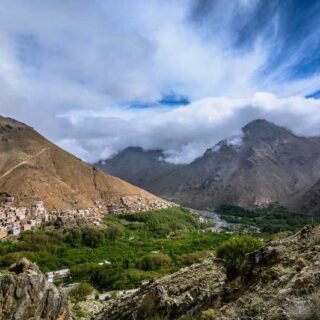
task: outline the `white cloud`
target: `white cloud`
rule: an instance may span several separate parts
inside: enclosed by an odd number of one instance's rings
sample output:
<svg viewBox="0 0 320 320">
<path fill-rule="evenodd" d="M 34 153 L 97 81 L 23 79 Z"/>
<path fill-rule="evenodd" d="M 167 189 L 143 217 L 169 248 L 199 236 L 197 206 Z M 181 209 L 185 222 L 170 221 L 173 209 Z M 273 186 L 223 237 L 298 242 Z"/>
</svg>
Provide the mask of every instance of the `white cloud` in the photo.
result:
<svg viewBox="0 0 320 320">
<path fill-rule="evenodd" d="M 230 143 L 235 144 L 242 143 L 238 139 L 241 135 L 240 127 L 257 118 L 263 118 L 291 129 L 297 134 L 308 135 L 320 135 L 320 100 L 303 98 L 301 95 L 287 98 L 277 98 L 274 94 L 259 92 L 248 98 L 235 99 L 231 98 L 208 98 L 174 109 L 163 109 L 159 108 L 134 110 L 125 108 L 98 112 L 82 113 L 72 112 L 63 116 L 66 119 L 70 119 L 70 124 L 74 129 L 78 138 L 78 143 L 86 150 L 91 150 L 88 159 L 92 161 L 110 156 L 111 154 L 128 146 L 141 146 L 147 149 L 155 149 L 160 148 L 165 150 L 169 160 L 176 163 L 188 162 L 199 156 L 208 148 L 212 147 L 222 139 L 229 138 Z"/>
<path fill-rule="evenodd" d="M 4 0 L 0 9 L 0 113 L 27 122 L 49 138 L 88 161 L 93 161 L 131 145 L 138 145 L 148 148 L 164 148 L 172 161 L 188 161 L 219 140 L 237 133 L 242 125 L 256 117 L 263 117 L 294 129 L 303 134 L 319 134 L 319 102 L 301 97 L 319 89 L 320 75 L 314 72 L 306 77 L 290 77 L 290 69 L 301 63 L 314 52 L 320 30 L 316 20 L 309 19 L 313 25 L 313 32 L 308 34 L 295 50 L 288 48 L 288 57 L 275 66 L 269 65 L 286 44 L 283 33 L 283 13 L 280 5 L 272 10 L 265 25 L 259 25 L 258 9 L 263 0 L 214 1 L 138 0 L 108 1 L 61 0 L 51 1 L 33 0 L 29 1 L 13 0 Z M 147 109 L 131 109 L 126 101 L 150 102 L 159 100 L 163 94 L 173 91 L 188 96 L 193 103 L 184 107 L 172 108 L 160 106 Z M 267 90 L 270 94 L 256 93 Z M 250 25 L 256 19 L 256 25 Z"/>
</svg>

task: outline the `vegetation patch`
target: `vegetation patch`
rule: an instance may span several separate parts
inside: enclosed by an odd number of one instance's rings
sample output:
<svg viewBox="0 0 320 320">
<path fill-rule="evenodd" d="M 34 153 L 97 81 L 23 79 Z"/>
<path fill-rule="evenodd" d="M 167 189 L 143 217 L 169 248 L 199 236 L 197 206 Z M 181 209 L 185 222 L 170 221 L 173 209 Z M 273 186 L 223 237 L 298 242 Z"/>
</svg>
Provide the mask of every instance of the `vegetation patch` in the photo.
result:
<svg viewBox="0 0 320 320">
<path fill-rule="evenodd" d="M 6 268 L 24 256 L 37 263 L 43 272 L 53 271 L 64 268 L 69 268 L 72 276 L 71 282 L 87 282 L 102 290 L 125 290 L 140 286 L 143 281 L 162 276 L 174 272 L 183 267 L 203 260 L 222 243 L 230 238 L 230 234 L 204 232 L 208 224 L 199 222 L 199 217 L 182 208 L 172 208 L 136 214 L 106 215 L 104 222 L 108 228 L 102 229 L 92 227 L 65 229 L 54 228 L 23 233 L 18 241 L 6 241 L 0 243 L 0 268 Z"/>
<path fill-rule="evenodd" d="M 238 206 L 230 205 L 221 205 L 216 211 L 223 219 L 230 223 L 242 224 L 252 226 L 259 228 L 261 232 L 271 234 L 286 231 L 296 231 L 308 224 L 320 224 L 320 218 L 308 216 L 291 212 L 285 207 L 277 205 L 272 205 L 266 208 L 257 208 L 252 210 L 248 210 Z"/>
<path fill-rule="evenodd" d="M 216 251 L 217 257 L 222 258 L 224 262 L 227 272 L 228 278 L 233 278 L 237 276 L 240 270 L 245 258 L 246 254 L 256 250 L 262 246 L 263 242 L 259 239 L 255 237 L 248 235 L 240 235 L 232 238 L 226 241 L 219 246 Z"/>
</svg>

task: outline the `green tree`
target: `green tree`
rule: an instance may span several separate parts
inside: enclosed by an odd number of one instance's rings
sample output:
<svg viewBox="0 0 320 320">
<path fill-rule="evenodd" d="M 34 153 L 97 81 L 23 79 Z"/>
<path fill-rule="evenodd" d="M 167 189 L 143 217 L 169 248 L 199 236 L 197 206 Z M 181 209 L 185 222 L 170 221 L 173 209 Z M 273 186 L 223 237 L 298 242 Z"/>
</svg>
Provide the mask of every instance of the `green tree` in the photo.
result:
<svg viewBox="0 0 320 320">
<path fill-rule="evenodd" d="M 229 278 L 233 278 L 238 275 L 243 262 L 247 253 L 251 252 L 261 247 L 262 243 L 261 240 L 249 235 L 240 235 L 242 236 L 237 236 L 230 239 L 225 242 L 218 247 L 216 253 L 218 257 L 223 259 L 227 270 L 227 274 Z"/>
<path fill-rule="evenodd" d="M 168 267 L 170 266 L 172 262 L 171 258 L 167 255 L 160 253 L 158 254 L 153 254 L 145 256 L 144 256 L 138 264 L 140 269 L 144 270 L 145 271 L 153 271 L 158 270 L 162 268 Z"/>
<path fill-rule="evenodd" d="M 115 225 L 111 225 L 113 226 L 109 226 L 105 232 L 106 238 L 112 241 L 114 241 L 118 238 L 122 236 L 123 236 L 124 232 L 123 233 L 123 228 L 120 228 L 122 227 Z"/>
<path fill-rule="evenodd" d="M 100 230 L 92 228 L 84 228 L 82 232 L 82 238 L 85 245 L 92 248 L 98 248 L 98 247 L 103 245 L 104 241 L 104 235 Z"/>
<path fill-rule="evenodd" d="M 73 247 L 81 247 L 82 243 L 83 245 L 82 233 L 81 229 L 69 229 L 64 237 L 64 241 L 68 244 Z"/>
<path fill-rule="evenodd" d="M 93 288 L 90 284 L 86 283 L 80 283 L 70 290 L 69 295 L 70 297 L 76 301 L 81 301 L 85 300 L 87 296 L 91 294 L 93 292 Z"/>
</svg>

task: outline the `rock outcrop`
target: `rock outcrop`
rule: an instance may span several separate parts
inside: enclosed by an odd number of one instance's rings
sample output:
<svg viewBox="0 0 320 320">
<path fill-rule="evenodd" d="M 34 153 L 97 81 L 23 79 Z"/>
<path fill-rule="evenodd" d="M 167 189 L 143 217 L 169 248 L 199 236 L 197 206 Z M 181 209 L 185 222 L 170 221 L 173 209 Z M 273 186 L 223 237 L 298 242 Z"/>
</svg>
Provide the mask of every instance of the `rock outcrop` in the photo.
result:
<svg viewBox="0 0 320 320">
<path fill-rule="evenodd" d="M 215 263 L 213 259 L 209 259 L 201 264 L 196 264 L 188 268 L 185 268 L 173 274 L 157 280 L 151 281 L 144 285 L 136 292 L 128 296 L 116 299 L 109 303 L 96 320 L 143 320 L 151 319 L 156 315 L 165 317 L 169 319 L 177 319 L 183 315 L 188 314 L 194 314 L 212 305 L 217 301 L 225 279 L 224 271 L 222 266 Z"/>
<path fill-rule="evenodd" d="M 315 227 L 307 226 L 296 235 L 280 240 L 271 243 L 248 255 L 242 271 L 241 277 L 227 286 L 234 289 L 224 292 L 224 302 L 221 307 L 214 311 L 216 319 L 242 318 L 263 319 L 319 319 L 320 313 L 320 304 L 318 303 L 320 296 L 320 227 Z"/>
<path fill-rule="evenodd" d="M 123 319 L 138 320 L 151 319 L 157 315 L 170 320 L 179 319 L 185 315 L 193 316 L 197 319 L 253 319 L 270 320 L 282 319 L 286 320 L 305 319 L 319 319 L 320 313 L 320 227 L 307 226 L 298 233 L 289 237 L 268 243 L 258 250 L 247 255 L 238 277 L 231 280 L 226 277 L 221 262 L 211 259 L 199 264 L 183 269 L 176 273 L 154 281 L 143 286 L 136 292 L 128 296 L 114 300 L 107 305 L 97 320 L 107 320 Z"/>
<path fill-rule="evenodd" d="M 44 274 L 43 275 L 37 266 L 24 258 L 17 263 L 11 266 L 8 272 L 0 274 L 0 320 L 70 320 L 72 319 L 67 298 L 63 292 L 59 290 L 56 286 L 48 282 Z"/>
</svg>

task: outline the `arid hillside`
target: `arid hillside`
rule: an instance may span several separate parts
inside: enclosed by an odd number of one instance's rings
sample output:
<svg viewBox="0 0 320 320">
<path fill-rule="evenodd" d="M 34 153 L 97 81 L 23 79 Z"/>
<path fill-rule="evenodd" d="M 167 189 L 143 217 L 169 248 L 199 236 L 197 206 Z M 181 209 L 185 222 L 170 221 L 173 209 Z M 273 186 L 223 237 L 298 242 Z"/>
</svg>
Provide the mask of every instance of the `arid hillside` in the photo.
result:
<svg viewBox="0 0 320 320">
<path fill-rule="evenodd" d="M 91 166 L 58 147 L 40 135 L 31 127 L 12 119 L 0 117 L 0 192 L 15 197 L 16 204 L 23 205 L 29 205 L 36 200 L 43 200 L 47 209 L 76 208 L 92 207 L 96 201 L 100 201 L 110 206 L 117 207 L 123 207 L 127 210 L 139 211 L 145 209 L 165 207 L 170 204 L 120 179 L 110 176 Z"/>
</svg>

